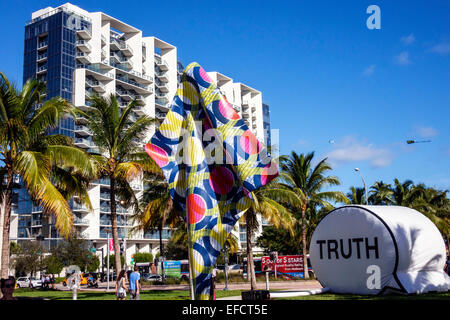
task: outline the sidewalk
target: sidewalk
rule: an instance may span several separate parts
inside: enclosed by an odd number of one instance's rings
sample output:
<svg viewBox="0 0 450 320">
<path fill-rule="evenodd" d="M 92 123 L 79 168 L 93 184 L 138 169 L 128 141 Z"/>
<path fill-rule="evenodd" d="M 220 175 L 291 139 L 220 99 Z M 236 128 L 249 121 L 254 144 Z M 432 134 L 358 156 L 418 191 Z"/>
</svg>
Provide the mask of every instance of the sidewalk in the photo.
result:
<svg viewBox="0 0 450 320">
<path fill-rule="evenodd" d="M 269 290 L 298 291 L 318 289 L 323 288 L 317 280 L 298 280 L 296 281 L 274 281 L 269 283 Z M 145 285 L 142 290 L 189 290 L 188 285 L 184 284 L 178 285 Z M 241 290 L 245 291 L 250 290 L 250 284 L 246 282 L 242 282 L 238 283 L 228 283 L 228 290 Z M 81 287 L 80 291 L 105 292 L 107 291 L 107 283 L 99 282 L 99 288 L 88 288 L 85 286 Z M 231 297 L 221 298 L 216 300 L 241 300 L 241 296 L 233 296 Z M 257 290 L 265 290 L 266 286 L 265 282 L 257 282 Z M 56 286 L 57 290 L 69 291 L 69 287 L 64 287 L 61 283 Z M 216 290 L 219 291 L 224 290 L 225 284 L 220 283 L 216 285 Z M 110 290 L 107 292 L 114 292 L 115 282 L 111 281 L 110 284 Z"/>
<path fill-rule="evenodd" d="M 269 290 L 273 290 L 294 291 L 304 291 L 323 288 L 317 280 L 305 280 L 303 281 L 278 281 L 269 283 Z M 250 284 L 246 283 L 242 284 L 229 284 L 228 287 L 231 290 L 250 290 Z M 241 296 L 232 296 L 216 299 L 219 300 L 242 300 Z M 265 282 L 257 282 L 257 290 L 265 290 L 266 286 Z M 224 286 L 223 284 L 216 285 L 216 290 L 223 290 Z"/>
</svg>

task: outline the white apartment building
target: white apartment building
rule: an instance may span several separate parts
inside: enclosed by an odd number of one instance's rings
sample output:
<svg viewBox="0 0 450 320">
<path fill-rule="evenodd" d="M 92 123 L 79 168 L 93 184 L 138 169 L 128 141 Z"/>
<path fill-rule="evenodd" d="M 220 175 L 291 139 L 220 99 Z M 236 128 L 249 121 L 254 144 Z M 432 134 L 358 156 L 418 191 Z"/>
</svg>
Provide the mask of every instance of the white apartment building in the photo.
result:
<svg viewBox="0 0 450 320">
<path fill-rule="evenodd" d="M 163 120 L 176 91 L 182 66 L 177 57 L 177 47 L 153 36 L 144 36 L 142 31 L 102 12 L 89 12 L 71 4 L 67 3 L 57 8 L 48 7 L 32 13 L 32 20 L 26 24 L 24 64 L 24 81 L 32 76 L 47 82 L 47 98 L 59 95 L 69 100 L 76 106 L 87 111 L 90 107 L 86 97 L 95 93 L 106 97 L 113 93 L 118 97 L 121 107 L 125 107 L 131 100 L 136 99 L 144 104 L 133 115 L 136 119 L 145 114 Z M 74 216 L 75 227 L 97 250 L 97 254 L 107 254 L 107 229 L 111 227 L 109 203 L 109 180 L 102 179 L 92 183 L 89 190 L 93 211 L 88 210 L 74 199 L 70 200 Z M 234 106 L 260 141 L 264 141 L 262 98 L 261 92 L 217 72 L 209 72 L 210 77 L 217 83 L 229 102 Z M 11 239 L 17 241 L 34 239 L 38 236 L 44 237 L 50 247 L 59 237 L 51 220 L 43 217 L 41 209 L 33 205 L 22 190 L 19 196 L 19 203 L 11 223 Z M 129 234 L 128 230 L 132 227 L 129 217 L 132 213 L 118 203 L 119 238 L 125 239 L 125 250 L 126 264 L 129 265 L 132 254 L 139 252 L 151 252 L 155 255 L 159 250 L 159 232 L 152 232 Z M 59 132 L 73 137 L 76 145 L 89 151 L 94 152 L 99 150 L 92 141 L 85 118 L 80 117 L 60 124 Z M 142 182 L 137 182 L 132 185 L 138 196 L 143 192 Z M 166 228 L 163 232 L 164 244 L 171 237 L 170 229 Z M 240 241 L 245 240 L 245 230 L 240 230 Z M 153 132 L 150 132 L 143 144 L 149 140 Z M 53 35 L 62 33 L 62 39 Z"/>
</svg>

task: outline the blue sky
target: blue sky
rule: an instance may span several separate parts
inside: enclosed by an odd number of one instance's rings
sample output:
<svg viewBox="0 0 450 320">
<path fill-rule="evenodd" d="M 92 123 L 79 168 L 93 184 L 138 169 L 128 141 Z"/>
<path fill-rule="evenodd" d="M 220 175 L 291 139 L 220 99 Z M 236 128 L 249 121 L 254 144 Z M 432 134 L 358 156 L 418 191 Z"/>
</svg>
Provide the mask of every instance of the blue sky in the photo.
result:
<svg viewBox="0 0 450 320">
<path fill-rule="evenodd" d="M 264 101 L 271 106 L 272 128 L 280 129 L 280 150 L 282 154 L 316 151 L 317 160 L 327 156 L 342 183 L 341 190 L 347 191 L 351 185 L 361 186 L 360 176 L 352 169 L 359 167 L 368 185 L 377 180 L 391 182 L 396 177 L 401 180 L 410 179 L 443 189 L 450 189 L 450 29 L 448 25 L 450 2 L 445 1 L 218 1 L 77 1 L 71 2 L 89 11 L 102 11 L 144 31 L 144 35 L 153 35 L 177 46 L 179 57 L 185 65 L 196 60 L 208 71 L 218 71 L 262 91 Z M 31 18 L 31 12 L 47 6 L 55 7 L 65 2 L 55 1 L 10 1 L 0 2 L 0 14 L 3 25 L 0 70 L 21 84 L 22 75 L 24 23 Z M 373 3 L 381 8 L 381 30 L 369 30 L 366 26 L 366 8 Z M 431 139 L 431 143 L 407 145 L 406 139 Z"/>
</svg>

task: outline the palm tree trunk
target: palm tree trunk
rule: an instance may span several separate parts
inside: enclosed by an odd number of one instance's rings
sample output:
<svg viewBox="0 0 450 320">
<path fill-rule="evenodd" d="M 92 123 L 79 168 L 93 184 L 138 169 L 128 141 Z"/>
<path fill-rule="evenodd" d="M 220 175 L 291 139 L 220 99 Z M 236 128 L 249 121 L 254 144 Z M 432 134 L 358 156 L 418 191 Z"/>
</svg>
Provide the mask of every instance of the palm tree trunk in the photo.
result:
<svg viewBox="0 0 450 320">
<path fill-rule="evenodd" d="M 302 251 L 303 259 L 304 275 L 304 279 L 309 279 L 308 265 L 307 260 L 306 233 L 306 220 L 305 216 L 306 210 L 306 203 L 302 208 L 302 230 L 301 228 L 302 236 Z"/>
<path fill-rule="evenodd" d="M 249 277 L 250 275 L 250 280 L 251 290 L 256 290 L 256 282 L 254 266 L 252 247 L 252 235 L 251 224 L 248 218 L 249 214 L 248 210 L 245 214 L 246 214 L 246 224 L 247 256 L 247 273 Z"/>
<path fill-rule="evenodd" d="M 115 193 L 115 181 L 114 177 L 110 174 L 110 204 L 112 223 L 112 231 L 114 247 L 115 262 L 116 274 L 118 276 L 121 270 L 121 265 L 120 248 L 118 235 L 117 218 Z"/>
<path fill-rule="evenodd" d="M 8 169 L 7 184 L 2 196 L 2 201 L 0 209 L 2 211 L 3 219 L 2 233 L 1 256 L 1 278 L 8 278 L 9 274 L 10 247 L 9 243 L 10 225 L 11 207 L 12 197 L 13 172 L 11 169 Z"/>
</svg>

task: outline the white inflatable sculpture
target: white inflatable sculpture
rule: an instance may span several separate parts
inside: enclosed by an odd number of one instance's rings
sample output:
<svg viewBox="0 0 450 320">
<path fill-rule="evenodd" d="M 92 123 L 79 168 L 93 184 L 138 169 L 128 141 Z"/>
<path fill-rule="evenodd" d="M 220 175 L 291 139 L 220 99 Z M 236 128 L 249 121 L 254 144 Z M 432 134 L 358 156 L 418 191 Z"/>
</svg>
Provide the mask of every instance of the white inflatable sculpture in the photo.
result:
<svg viewBox="0 0 450 320">
<path fill-rule="evenodd" d="M 450 277 L 443 271 L 446 261 L 446 253 L 444 241 L 440 233 L 436 227 L 429 219 L 419 212 L 409 208 L 396 206 L 351 206 L 340 207 L 332 211 L 320 222 L 312 236 L 310 247 L 310 261 L 315 274 L 322 285 L 337 293 L 370 294 L 382 294 L 387 292 L 418 293 L 423 293 L 431 291 L 450 291 Z"/>
</svg>

